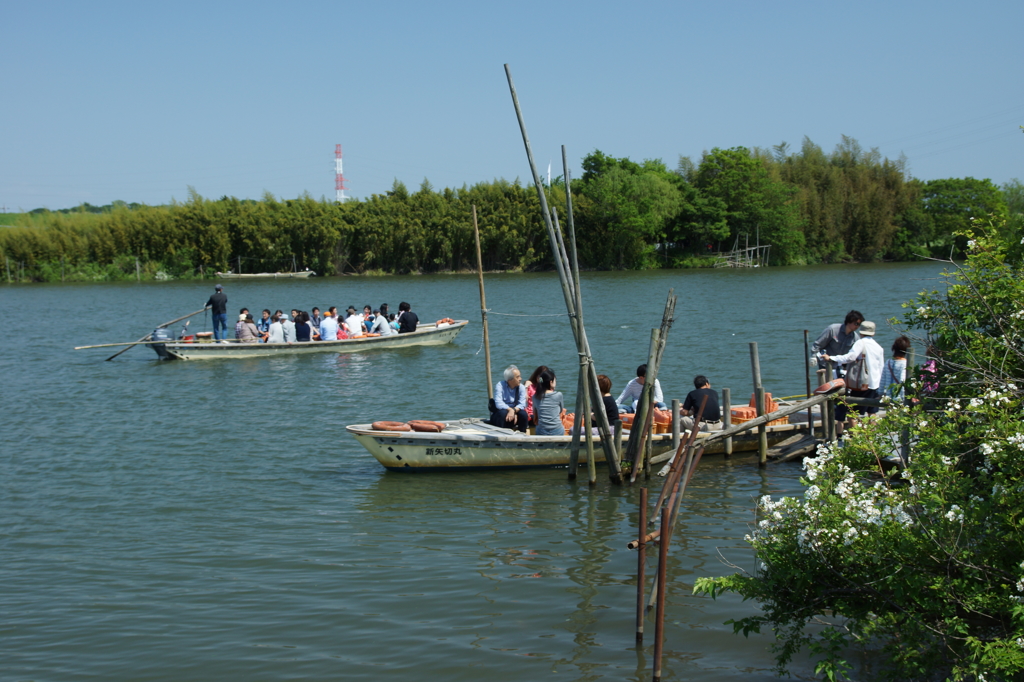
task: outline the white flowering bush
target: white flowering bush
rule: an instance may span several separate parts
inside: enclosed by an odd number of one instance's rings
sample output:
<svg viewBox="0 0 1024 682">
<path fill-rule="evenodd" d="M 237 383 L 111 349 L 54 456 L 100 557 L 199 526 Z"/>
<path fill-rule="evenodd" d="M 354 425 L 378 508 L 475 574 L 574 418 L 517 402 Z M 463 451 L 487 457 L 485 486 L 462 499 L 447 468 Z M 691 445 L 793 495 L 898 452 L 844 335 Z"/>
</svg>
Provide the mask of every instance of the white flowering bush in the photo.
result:
<svg viewBox="0 0 1024 682">
<path fill-rule="evenodd" d="M 698 581 L 694 591 L 714 596 L 729 590 L 760 603 L 760 613 L 732 623 L 738 633 L 773 631 L 780 673 L 801 649 L 816 657 L 818 674 L 841 680 L 849 670 L 848 655 L 857 646 L 875 653 L 872 676 L 895 679 L 1024 680 L 1024 418 L 1024 315 L 1024 273 L 1002 237 L 990 237 L 978 222 L 967 237 L 974 242 L 965 265 L 949 273 L 946 292 L 923 294 L 908 306 L 905 323 L 924 332 L 938 348 L 936 371 L 923 378 L 908 376 L 908 404 L 891 406 L 885 415 L 849 430 L 844 448 L 821 446 L 815 458 L 806 460 L 803 497 L 760 498 L 757 524 L 747 539 L 756 551 L 758 571 Z M 904 440 L 910 443 L 909 465 L 898 466 Z"/>
</svg>

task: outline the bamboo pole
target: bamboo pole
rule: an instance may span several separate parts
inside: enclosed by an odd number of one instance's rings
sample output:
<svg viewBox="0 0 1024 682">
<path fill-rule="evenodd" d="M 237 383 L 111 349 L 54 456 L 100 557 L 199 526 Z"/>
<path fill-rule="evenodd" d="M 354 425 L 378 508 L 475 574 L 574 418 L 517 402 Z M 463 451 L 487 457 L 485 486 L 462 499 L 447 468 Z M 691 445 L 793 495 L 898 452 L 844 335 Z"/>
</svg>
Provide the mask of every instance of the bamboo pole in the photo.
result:
<svg viewBox="0 0 1024 682">
<path fill-rule="evenodd" d="M 756 409 L 759 417 L 765 414 L 766 409 L 760 369 L 758 347 L 756 342 L 749 342 L 754 388 Z M 759 466 L 762 467 L 766 466 L 767 460 L 767 428 L 766 424 L 762 424 L 758 426 L 759 448 Z"/>
<path fill-rule="evenodd" d="M 834 402 L 830 400 L 827 404 L 828 420 L 827 441 L 832 442 L 836 440 L 837 434 L 835 415 L 835 406 Z M 832 360 L 826 361 L 826 376 L 830 379 L 835 376 L 835 371 Z"/>
<path fill-rule="evenodd" d="M 810 372 L 808 330 L 803 330 L 804 344 L 804 360 L 806 388 L 806 397 L 811 398 L 811 383 Z M 813 436 L 813 418 L 811 408 L 808 408 L 807 419 L 808 417 L 808 434 Z"/>
<path fill-rule="evenodd" d="M 648 489 L 644 486 L 640 491 L 638 554 L 637 588 L 636 623 L 636 643 L 639 647 L 643 644 L 645 613 L 645 592 L 646 538 L 647 519 Z"/>
<path fill-rule="evenodd" d="M 655 384 L 656 376 L 657 349 L 660 336 L 660 329 L 652 329 L 651 333 L 644 387 L 638 404 L 626 451 L 623 456 L 623 460 L 633 463 L 630 479 L 631 483 L 635 481 L 637 472 L 641 465 L 641 454 L 644 442 L 648 436 L 653 404 L 651 398 Z"/>
<path fill-rule="evenodd" d="M 758 443 L 759 467 L 764 468 L 767 464 L 767 440 L 766 423 L 758 426 L 759 445 Z M 758 386 L 755 390 L 757 413 L 759 417 L 764 415 L 766 411 L 765 392 L 763 386 Z"/>
<path fill-rule="evenodd" d="M 476 204 L 472 208 L 478 270 L 478 277 L 480 296 L 485 358 L 487 389 L 488 399 L 493 399 L 493 391 L 489 337 L 486 300 L 483 275 L 482 252 L 477 217 Z"/>
<path fill-rule="evenodd" d="M 827 426 L 827 407 L 824 403 L 819 406 L 819 413 L 821 425 L 821 440 L 827 440 L 828 433 Z M 825 369 L 818 369 L 816 373 L 819 387 L 828 381 L 826 371 Z"/>
<path fill-rule="evenodd" d="M 672 435 L 672 449 L 677 450 L 681 441 L 681 414 L 680 416 L 681 402 L 677 399 L 672 399 L 671 403 L 672 427 L 671 433 Z"/>
<path fill-rule="evenodd" d="M 667 572 L 666 567 L 668 552 L 669 537 L 665 536 L 659 541 L 659 558 L 656 587 L 658 592 L 655 628 L 654 670 L 653 677 L 654 682 L 660 682 L 662 674 L 662 662 L 664 627 L 665 600 Z M 669 521 L 669 508 L 664 508 L 661 513 L 661 527 L 665 530 Z"/>
<path fill-rule="evenodd" d="M 575 316 L 574 300 L 569 287 L 568 277 L 559 252 L 558 243 L 547 202 L 547 198 L 538 172 L 509 66 L 504 66 L 525 149 L 544 218 L 559 275 L 567 310 L 570 316 Z M 596 415 L 602 443 L 608 465 L 610 480 L 615 484 L 621 484 L 622 480 L 621 470 L 612 441 L 608 422 L 604 410 L 597 410 Z M 586 357 L 589 364 L 589 387 L 595 404 L 602 402 L 597 382 L 596 375 L 585 330 L 581 325 L 572 325 L 575 333 L 578 353 Z"/>
<path fill-rule="evenodd" d="M 8 284 L 12 283 L 11 279 L 10 270 L 10 264 L 9 257 L 5 256 L 6 270 Z"/>
<path fill-rule="evenodd" d="M 107 358 L 106 361 L 110 361 L 127 351 L 130 347 L 149 340 L 151 337 L 152 333 L 149 333 L 138 341 L 130 344 L 122 350 Z M 205 307 L 202 309 L 197 311 L 162 324 L 156 326 L 160 329 L 203 312 L 207 309 Z"/>
<path fill-rule="evenodd" d="M 580 448 L 581 431 L 578 427 L 579 423 L 578 420 L 574 426 L 570 448 L 570 454 L 568 480 L 575 480 L 577 476 L 577 472 Z M 581 414 L 584 406 L 584 396 L 586 389 L 586 385 L 585 380 L 587 375 L 585 366 L 585 362 L 581 359 L 578 375 L 576 401 L 576 415 Z"/>
<path fill-rule="evenodd" d="M 731 392 L 729 388 L 722 388 L 722 399 L 723 411 L 722 415 L 723 423 L 723 430 L 728 430 L 731 426 Z M 724 457 L 727 459 L 731 457 L 733 450 L 733 445 L 732 438 L 726 438 L 724 445 Z"/>
<path fill-rule="evenodd" d="M 135 261 L 136 270 L 137 278 L 137 282 L 141 281 L 140 267 L 139 260 L 136 256 Z"/>
</svg>

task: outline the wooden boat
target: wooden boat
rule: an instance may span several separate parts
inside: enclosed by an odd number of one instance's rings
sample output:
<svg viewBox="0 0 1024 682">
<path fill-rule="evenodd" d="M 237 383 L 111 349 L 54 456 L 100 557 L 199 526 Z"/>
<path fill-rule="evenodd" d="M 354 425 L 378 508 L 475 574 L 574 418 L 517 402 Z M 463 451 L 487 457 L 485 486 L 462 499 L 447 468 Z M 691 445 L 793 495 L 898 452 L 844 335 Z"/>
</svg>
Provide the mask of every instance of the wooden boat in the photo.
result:
<svg viewBox="0 0 1024 682">
<path fill-rule="evenodd" d="M 416 332 L 374 337 L 359 337 L 351 339 L 334 341 L 317 341 L 297 343 L 241 343 L 236 340 L 202 343 L 170 340 L 165 343 L 150 344 L 160 357 L 185 360 L 232 359 L 319 353 L 350 353 L 418 346 L 442 345 L 452 342 L 462 329 L 468 324 L 468 320 L 457 320 L 450 324 L 420 324 Z"/>
<path fill-rule="evenodd" d="M 314 271 L 307 270 L 308 271 L 275 273 L 251 273 L 247 274 L 241 273 L 227 273 L 217 272 L 216 274 L 219 278 L 226 279 L 243 279 L 266 278 L 306 278 L 317 275 Z"/>
<path fill-rule="evenodd" d="M 440 433 L 374 430 L 371 424 L 350 425 L 345 428 L 387 469 L 394 471 L 486 470 L 540 468 L 565 468 L 569 463 L 571 436 L 539 436 L 524 434 L 488 424 L 483 419 L 469 418 L 444 423 L 446 428 Z M 758 436 L 756 430 L 733 437 L 733 452 L 757 451 Z M 804 426 L 782 424 L 767 427 L 770 446 L 779 443 Z M 672 447 L 672 433 L 651 435 L 654 457 L 669 452 Z M 705 454 L 724 453 L 724 441 L 713 441 Z M 595 461 L 604 463 L 604 453 L 596 436 Z M 585 449 L 581 457 L 581 465 L 586 466 Z M 697 443 L 708 434 L 698 434 Z"/>
</svg>

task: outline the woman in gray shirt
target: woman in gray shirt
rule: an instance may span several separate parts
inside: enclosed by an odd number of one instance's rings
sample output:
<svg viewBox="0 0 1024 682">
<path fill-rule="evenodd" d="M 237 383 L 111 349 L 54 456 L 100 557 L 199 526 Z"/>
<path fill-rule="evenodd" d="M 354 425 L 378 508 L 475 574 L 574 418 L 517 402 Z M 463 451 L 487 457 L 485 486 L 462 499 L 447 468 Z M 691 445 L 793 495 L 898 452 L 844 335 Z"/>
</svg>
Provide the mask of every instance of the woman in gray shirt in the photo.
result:
<svg viewBox="0 0 1024 682">
<path fill-rule="evenodd" d="M 561 414 L 564 409 L 564 399 L 563 394 L 555 390 L 556 382 L 553 370 L 548 369 L 540 374 L 537 381 L 537 391 L 533 398 L 535 415 L 537 420 L 536 435 L 565 435 L 565 430 L 561 421 Z"/>
</svg>

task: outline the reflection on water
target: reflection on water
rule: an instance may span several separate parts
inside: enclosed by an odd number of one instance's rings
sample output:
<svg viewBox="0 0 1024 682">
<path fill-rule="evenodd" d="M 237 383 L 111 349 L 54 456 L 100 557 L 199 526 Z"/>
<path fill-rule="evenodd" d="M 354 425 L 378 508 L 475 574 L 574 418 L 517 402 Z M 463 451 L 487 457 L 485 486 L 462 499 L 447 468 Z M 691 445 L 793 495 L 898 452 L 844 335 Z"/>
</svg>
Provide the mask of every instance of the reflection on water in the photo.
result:
<svg viewBox="0 0 1024 682">
<path fill-rule="evenodd" d="M 109 364 L 103 351 L 70 352 L 75 345 L 136 339 L 158 323 L 206 302 L 209 284 L 3 287 L 3 308 L 12 313 L 66 311 L 69 321 L 32 335 L 16 324 L 0 328 L 0 407 L 5 427 L 0 472 L 0 659 L 10 679 L 278 679 L 289 677 L 364 679 L 648 679 L 653 625 L 641 650 L 634 649 L 636 556 L 624 546 L 636 534 L 638 489 L 610 487 L 602 473 L 595 489 L 567 481 L 563 471 L 405 475 L 385 472 L 344 430 L 344 425 L 384 419 L 444 419 L 485 414 L 486 398 L 476 278 L 456 276 L 240 283 L 227 287 L 230 305 L 256 309 L 409 300 L 422 319 L 461 318 L 474 321 L 451 346 L 362 353 L 201 362 L 157 362 L 151 350 L 136 348 Z M 588 331 L 600 369 L 621 389 L 642 361 L 670 285 L 680 294 L 679 317 L 670 338 L 661 379 L 668 398 L 684 396 L 697 372 L 733 390 L 734 401 L 750 391 L 748 341 L 759 341 L 764 382 L 779 396 L 803 390 L 803 328 L 817 332 L 855 306 L 876 321 L 899 313 L 899 303 L 927 285 L 938 268 L 920 265 L 769 269 L 761 272 L 584 273 Z M 749 571 L 752 559 L 742 539 L 752 521 L 755 497 L 798 492 L 800 468 L 786 464 L 759 471 L 750 457 L 706 457 L 691 483 L 672 544 L 664 679 L 773 680 L 767 637 L 736 638 L 724 621 L 749 615 L 754 606 L 729 596 L 713 601 L 691 595 L 694 579 L 730 571 L 723 559 Z M 555 366 L 570 404 L 575 353 L 564 319 L 492 316 L 495 375 L 507 364 Z M 556 277 L 544 274 L 488 277 L 488 304 L 496 313 L 549 314 L 563 306 Z"/>
</svg>

